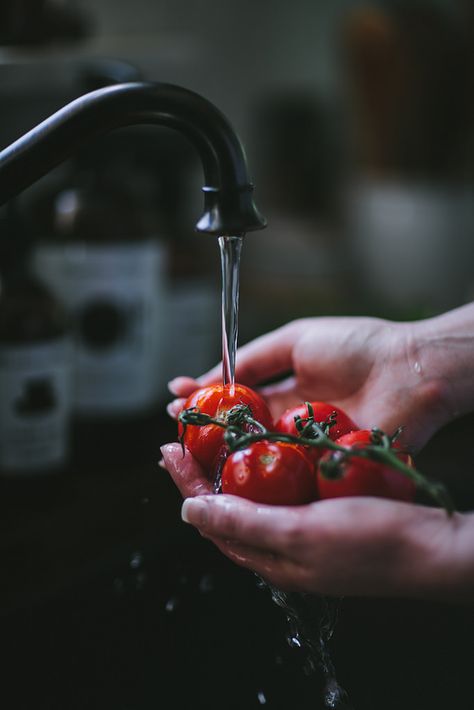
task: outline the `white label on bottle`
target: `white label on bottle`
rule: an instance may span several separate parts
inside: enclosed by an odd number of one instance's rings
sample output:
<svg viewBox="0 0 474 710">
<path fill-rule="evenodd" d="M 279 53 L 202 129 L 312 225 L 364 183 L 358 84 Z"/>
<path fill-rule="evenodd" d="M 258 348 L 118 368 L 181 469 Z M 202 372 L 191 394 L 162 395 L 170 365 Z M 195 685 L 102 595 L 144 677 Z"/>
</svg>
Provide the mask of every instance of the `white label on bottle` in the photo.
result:
<svg viewBox="0 0 474 710">
<path fill-rule="evenodd" d="M 100 246 L 94 245 L 46 246 L 40 248 L 36 256 L 36 266 L 39 273 L 68 308 L 72 316 L 74 336 L 74 406 L 77 411 L 86 414 L 130 413 L 144 409 L 155 402 L 162 347 L 159 330 L 160 312 L 164 306 L 163 289 L 165 250 L 158 242 L 149 241 L 133 244 Z"/>
<path fill-rule="evenodd" d="M 23 346 L 0 346 L 0 467 L 10 473 L 26 474 L 59 466 L 65 461 L 68 448 L 68 433 L 71 404 L 71 349 L 68 341 L 62 339 L 42 344 Z"/>
</svg>

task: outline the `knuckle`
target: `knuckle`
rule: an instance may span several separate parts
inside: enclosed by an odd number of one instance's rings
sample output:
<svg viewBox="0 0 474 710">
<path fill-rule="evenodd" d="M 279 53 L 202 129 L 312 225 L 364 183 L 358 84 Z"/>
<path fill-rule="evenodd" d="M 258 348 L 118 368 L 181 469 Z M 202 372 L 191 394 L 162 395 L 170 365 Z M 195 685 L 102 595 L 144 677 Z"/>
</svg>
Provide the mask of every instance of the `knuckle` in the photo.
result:
<svg viewBox="0 0 474 710">
<path fill-rule="evenodd" d="M 303 525 L 297 520 L 292 520 L 287 523 L 287 526 L 284 532 L 284 543 L 285 551 L 290 555 L 297 555 L 304 546 L 305 538 L 305 533 Z"/>
<path fill-rule="evenodd" d="M 239 535 L 239 519 L 236 513 L 231 509 L 225 507 L 218 510 L 214 518 L 215 523 L 214 527 L 227 538 L 232 539 L 238 539 Z"/>
</svg>

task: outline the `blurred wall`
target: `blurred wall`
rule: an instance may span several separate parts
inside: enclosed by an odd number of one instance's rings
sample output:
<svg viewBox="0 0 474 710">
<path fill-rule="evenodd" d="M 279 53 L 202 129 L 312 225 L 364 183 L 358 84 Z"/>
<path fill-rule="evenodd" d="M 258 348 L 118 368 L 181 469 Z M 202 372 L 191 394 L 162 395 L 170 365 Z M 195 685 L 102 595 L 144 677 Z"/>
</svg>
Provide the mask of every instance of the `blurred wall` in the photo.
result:
<svg viewBox="0 0 474 710">
<path fill-rule="evenodd" d="M 270 223 L 265 233 L 249 236 L 243 255 L 241 336 L 243 340 L 293 317 L 315 313 L 367 313 L 398 318 L 419 317 L 458 305 L 472 297 L 472 120 L 472 111 L 464 97 L 472 73 L 466 49 L 472 36 L 472 11 L 469 3 L 430 0 L 423 3 L 357 2 L 353 0 L 229 2 L 194 0 L 115 2 L 111 0 L 89 0 L 66 4 L 87 16 L 91 31 L 76 43 L 54 42 L 38 47 L 7 47 L 2 52 L 0 95 L 4 109 L 0 122 L 0 137 L 3 144 L 72 96 L 71 67 L 85 58 L 113 57 L 133 62 L 147 79 L 178 83 L 205 94 L 229 116 L 245 143 L 258 200 Z M 201 175 L 197 162 L 189 171 L 189 217 L 199 213 Z M 435 61 L 435 54 L 454 58 L 452 63 Z M 210 257 L 210 270 L 219 268 Z M 195 238 L 190 227 L 189 244 Z M 399 86 L 411 87 L 403 94 Z"/>
</svg>

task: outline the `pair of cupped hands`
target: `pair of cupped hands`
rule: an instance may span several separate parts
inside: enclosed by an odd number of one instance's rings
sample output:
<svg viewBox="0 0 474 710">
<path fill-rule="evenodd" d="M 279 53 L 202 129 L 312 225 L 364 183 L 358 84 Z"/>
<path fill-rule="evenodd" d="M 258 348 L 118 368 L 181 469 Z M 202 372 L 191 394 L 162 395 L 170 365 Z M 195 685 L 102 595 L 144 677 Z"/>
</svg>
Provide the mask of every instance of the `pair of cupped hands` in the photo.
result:
<svg viewBox="0 0 474 710">
<path fill-rule="evenodd" d="M 232 495 L 213 495 L 211 484 L 196 460 L 176 442 L 162 446 L 163 463 L 184 498 L 182 517 L 236 563 L 248 568 L 280 589 L 339 596 L 375 596 L 457 600 L 469 597 L 474 588 L 472 549 L 474 532 L 472 516 L 455 513 L 451 518 L 442 509 L 375 498 L 338 498 L 295 507 L 262 505 Z M 303 319 L 294 321 L 243 346 L 237 353 L 236 381 L 260 391 L 275 418 L 287 408 L 311 400 L 327 401 L 344 409 L 362 430 L 377 426 L 390 434 L 402 424 L 404 446 L 415 454 L 450 417 L 443 376 L 424 375 L 424 354 L 416 324 L 398 323 L 369 318 L 336 318 Z M 217 366 L 197 380 L 179 376 L 168 385 L 176 399 L 168 405 L 168 413 L 176 419 L 187 397 L 197 388 L 221 381 L 221 367 Z M 277 384 L 259 386 L 267 380 Z"/>
</svg>

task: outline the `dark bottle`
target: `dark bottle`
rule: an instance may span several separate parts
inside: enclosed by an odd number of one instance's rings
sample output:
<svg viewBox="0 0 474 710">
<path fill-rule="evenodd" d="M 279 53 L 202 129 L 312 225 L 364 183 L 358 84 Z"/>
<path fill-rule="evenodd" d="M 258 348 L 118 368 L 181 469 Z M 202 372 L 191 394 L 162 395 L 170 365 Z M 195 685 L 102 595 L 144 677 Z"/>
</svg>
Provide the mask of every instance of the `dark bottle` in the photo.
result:
<svg viewBox="0 0 474 710">
<path fill-rule="evenodd" d="M 64 310 L 48 288 L 32 273 L 30 266 L 31 245 L 23 230 L 18 216 L 11 206 L 1 214 L 0 255 L 0 470 L 3 476 L 27 477 L 56 472 L 64 468 L 68 458 L 71 403 L 71 351 Z"/>
<path fill-rule="evenodd" d="M 35 261 L 37 270 L 66 305 L 71 316 L 74 344 L 74 384 L 73 405 L 75 417 L 75 452 L 79 458 L 95 460 L 102 457 L 111 462 L 128 462 L 130 458 L 149 457 L 146 438 L 157 401 L 158 376 L 161 362 L 162 330 L 161 324 L 166 254 L 165 246 L 150 234 L 144 222 L 141 204 L 127 182 L 118 177 L 119 170 L 104 154 L 104 160 L 77 173 L 66 187 L 55 195 L 51 203 L 49 239 L 44 241 L 37 250 Z"/>
<path fill-rule="evenodd" d="M 150 178 L 143 169 L 137 154 L 134 129 L 123 129 L 85 146 L 69 163 L 64 171 L 53 177 L 42 190 L 37 190 L 30 203 L 30 218 L 38 239 L 34 268 L 67 306 L 72 326 L 74 358 L 73 377 L 73 454 L 77 463 L 130 467 L 131 462 L 155 460 L 158 452 L 152 452 L 153 428 L 164 339 L 162 323 L 166 253 L 157 216 L 150 199 Z M 78 93 L 114 83 L 139 79 L 134 68 L 122 62 L 107 61 L 88 64 L 78 73 Z"/>
</svg>

